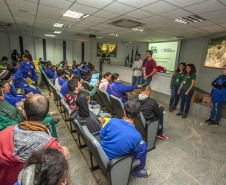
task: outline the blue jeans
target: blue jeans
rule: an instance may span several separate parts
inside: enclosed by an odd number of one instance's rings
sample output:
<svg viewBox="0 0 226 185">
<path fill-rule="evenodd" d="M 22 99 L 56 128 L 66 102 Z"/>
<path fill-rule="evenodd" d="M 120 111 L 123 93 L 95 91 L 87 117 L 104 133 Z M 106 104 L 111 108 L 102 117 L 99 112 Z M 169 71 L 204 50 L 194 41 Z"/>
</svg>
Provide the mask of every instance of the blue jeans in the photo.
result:
<svg viewBox="0 0 226 185">
<path fill-rule="evenodd" d="M 134 76 L 133 74 L 132 79 L 132 85 L 139 85 L 140 79 L 141 76 Z"/>
<path fill-rule="evenodd" d="M 215 121 L 213 122 L 215 122 L 218 123 L 220 119 L 221 115 L 222 108 L 222 104 L 212 102 L 211 111 L 210 119 L 211 119 Z M 214 119 L 215 114 L 216 112 L 216 115 L 215 120 Z"/>
<path fill-rule="evenodd" d="M 158 129 L 157 135 L 162 135 L 163 133 L 163 114 L 160 118 L 159 116 L 159 123 L 162 127 L 159 131 Z"/>
<path fill-rule="evenodd" d="M 178 91 L 180 86 L 178 86 L 172 85 L 171 89 L 171 93 L 170 106 L 174 106 L 172 105 L 177 106 L 179 100 L 180 94 L 179 96 Z"/>
<path fill-rule="evenodd" d="M 149 78 L 146 80 L 145 81 L 143 76 L 141 76 L 139 85 L 141 85 L 145 83 L 148 85 L 149 85 L 152 80 L 152 78 Z"/>
<path fill-rule="evenodd" d="M 194 90 L 191 90 L 188 95 L 185 95 L 186 90 L 181 89 L 181 102 L 180 111 L 182 111 L 183 113 L 185 104 L 186 102 L 185 113 L 187 114 L 190 108 L 190 102 L 194 92 Z"/>
</svg>

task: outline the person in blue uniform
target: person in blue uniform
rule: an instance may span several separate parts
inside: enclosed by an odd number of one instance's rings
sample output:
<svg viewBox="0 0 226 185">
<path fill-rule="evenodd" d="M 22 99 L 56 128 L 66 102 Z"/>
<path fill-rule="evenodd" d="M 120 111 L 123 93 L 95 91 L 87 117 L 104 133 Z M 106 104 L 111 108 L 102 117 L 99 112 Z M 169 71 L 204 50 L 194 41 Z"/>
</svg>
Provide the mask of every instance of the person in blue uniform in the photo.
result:
<svg viewBox="0 0 226 185">
<path fill-rule="evenodd" d="M 106 92 L 110 95 L 112 95 L 120 99 L 125 103 L 128 101 L 128 97 L 126 93 L 127 92 L 134 91 L 132 90 L 137 89 L 141 87 L 140 85 L 127 86 L 121 83 L 120 82 L 120 77 L 118 73 L 114 73 L 113 75 L 112 73 L 112 83 L 110 84 L 108 84 Z"/>
<path fill-rule="evenodd" d="M 21 76 L 25 79 L 27 79 L 29 77 L 32 81 L 36 82 L 37 77 L 35 71 L 35 67 L 33 61 L 29 61 L 29 55 L 25 54 L 23 56 L 23 61 L 20 63 L 19 68 L 22 72 L 23 76 Z"/>
<path fill-rule="evenodd" d="M 41 91 L 35 88 L 35 85 L 34 88 L 29 85 L 22 77 L 22 73 L 20 69 L 19 68 L 19 62 L 17 61 L 13 61 L 13 66 L 11 66 L 11 65 L 7 67 L 8 71 L 12 74 L 12 79 L 14 83 L 14 87 L 17 88 L 23 88 L 25 89 L 25 93 L 27 94 L 31 92 L 34 94 L 41 94 Z M 13 86 L 11 83 L 10 85 L 13 90 Z M 8 80 L 9 84 L 11 81 L 10 79 L 10 81 L 7 79 L 6 79 L 4 80 Z"/>
<path fill-rule="evenodd" d="M 65 71 L 62 69 L 58 70 L 57 71 L 57 76 L 58 76 L 55 80 L 55 85 L 56 87 L 60 92 L 61 88 L 66 81 L 65 77 L 64 79 L 65 75 Z"/>
<path fill-rule="evenodd" d="M 80 71 L 81 67 L 79 63 L 73 71 L 74 75 L 75 74 L 81 75 L 81 69 Z"/>
<path fill-rule="evenodd" d="M 48 63 L 47 66 L 46 70 L 45 68 L 45 73 L 48 78 L 53 78 L 55 74 L 55 72 L 52 67 L 53 67 L 51 63 Z"/>
<path fill-rule="evenodd" d="M 211 110 L 210 119 L 206 120 L 205 122 L 209 123 L 209 124 L 214 126 L 218 126 L 218 123 L 220 119 L 222 110 L 222 106 L 225 102 L 226 96 L 226 65 L 224 65 L 222 69 L 222 75 L 221 75 L 216 79 L 213 81 L 211 85 L 213 86 L 213 88 L 211 92 L 212 97 L 211 100 L 211 105 L 212 103 Z M 216 112 L 216 117 L 215 115 Z M 215 120 L 214 118 L 215 116 Z"/>
</svg>

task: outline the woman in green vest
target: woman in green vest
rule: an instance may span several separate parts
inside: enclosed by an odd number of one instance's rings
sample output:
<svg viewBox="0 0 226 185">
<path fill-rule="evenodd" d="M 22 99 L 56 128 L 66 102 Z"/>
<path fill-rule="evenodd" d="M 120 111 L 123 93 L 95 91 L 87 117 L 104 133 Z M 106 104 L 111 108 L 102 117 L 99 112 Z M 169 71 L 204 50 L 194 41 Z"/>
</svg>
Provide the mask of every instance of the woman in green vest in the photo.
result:
<svg viewBox="0 0 226 185">
<path fill-rule="evenodd" d="M 183 80 L 177 93 L 181 95 L 181 102 L 180 111 L 175 115 L 180 116 L 182 115 L 182 118 L 186 118 L 189 110 L 190 108 L 190 102 L 194 92 L 194 87 L 196 80 L 196 69 L 194 64 L 190 64 L 186 65 L 186 70 L 184 74 Z M 186 103 L 185 111 L 184 112 L 184 107 Z"/>
<path fill-rule="evenodd" d="M 173 110 L 175 110 L 179 100 L 180 94 L 179 96 L 178 91 L 180 87 L 181 83 L 183 79 L 184 74 L 186 65 L 185 63 L 180 63 L 176 72 L 172 81 L 171 88 L 171 96 L 169 108 L 169 112 L 173 112 Z"/>
</svg>

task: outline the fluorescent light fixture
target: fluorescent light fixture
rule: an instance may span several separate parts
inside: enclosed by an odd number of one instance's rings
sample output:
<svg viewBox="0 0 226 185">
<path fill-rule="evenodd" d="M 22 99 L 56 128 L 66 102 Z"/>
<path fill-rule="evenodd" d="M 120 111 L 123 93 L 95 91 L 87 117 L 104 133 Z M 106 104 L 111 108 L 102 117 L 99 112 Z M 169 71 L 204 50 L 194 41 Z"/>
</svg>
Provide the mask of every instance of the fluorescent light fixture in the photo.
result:
<svg viewBox="0 0 226 185">
<path fill-rule="evenodd" d="M 175 19 L 175 21 L 180 23 L 185 24 L 199 22 L 205 21 L 205 19 L 199 16 L 195 15 L 191 15 L 191 16 L 184 17 Z"/>
<path fill-rule="evenodd" d="M 48 34 L 45 34 L 45 36 L 54 37 L 57 35 Z"/>
<path fill-rule="evenodd" d="M 52 32 L 55 33 L 59 34 L 63 31 L 56 31 Z"/>
<path fill-rule="evenodd" d="M 63 27 L 65 25 L 60 23 L 56 23 L 52 26 L 59 27 Z"/>
<path fill-rule="evenodd" d="M 68 10 L 62 15 L 65 16 L 73 18 L 79 18 L 83 16 L 85 14 L 82 13 Z"/>
<path fill-rule="evenodd" d="M 143 27 L 135 27 L 131 29 L 134 31 L 140 31 L 141 32 L 151 30 L 149 28 Z"/>
<path fill-rule="evenodd" d="M 107 34 L 110 36 L 114 36 L 117 37 L 121 35 L 122 34 L 112 33 Z"/>
<path fill-rule="evenodd" d="M 177 39 L 184 39 L 188 37 L 183 36 L 175 36 L 172 38 Z"/>
<path fill-rule="evenodd" d="M 82 19 L 84 19 L 88 17 L 89 15 L 88 14 L 84 14 L 81 18 Z"/>
</svg>

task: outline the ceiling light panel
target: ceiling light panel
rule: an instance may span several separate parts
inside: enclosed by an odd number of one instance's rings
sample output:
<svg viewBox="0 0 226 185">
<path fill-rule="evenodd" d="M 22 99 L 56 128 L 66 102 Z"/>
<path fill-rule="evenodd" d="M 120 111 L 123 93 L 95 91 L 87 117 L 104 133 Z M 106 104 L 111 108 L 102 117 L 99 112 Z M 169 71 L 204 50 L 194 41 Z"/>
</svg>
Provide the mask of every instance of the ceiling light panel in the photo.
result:
<svg viewBox="0 0 226 185">
<path fill-rule="evenodd" d="M 77 19 L 82 17 L 84 14 L 82 13 L 69 10 L 68 10 L 62 15 L 64 16 L 73 18 L 77 18 Z"/>
<path fill-rule="evenodd" d="M 205 21 L 205 19 L 196 15 L 193 15 L 189 16 L 176 19 L 174 20 L 177 22 L 184 24 L 193 23 Z"/>
<path fill-rule="evenodd" d="M 49 34 L 45 34 L 45 36 L 51 37 L 55 37 L 56 35 Z"/>
</svg>

